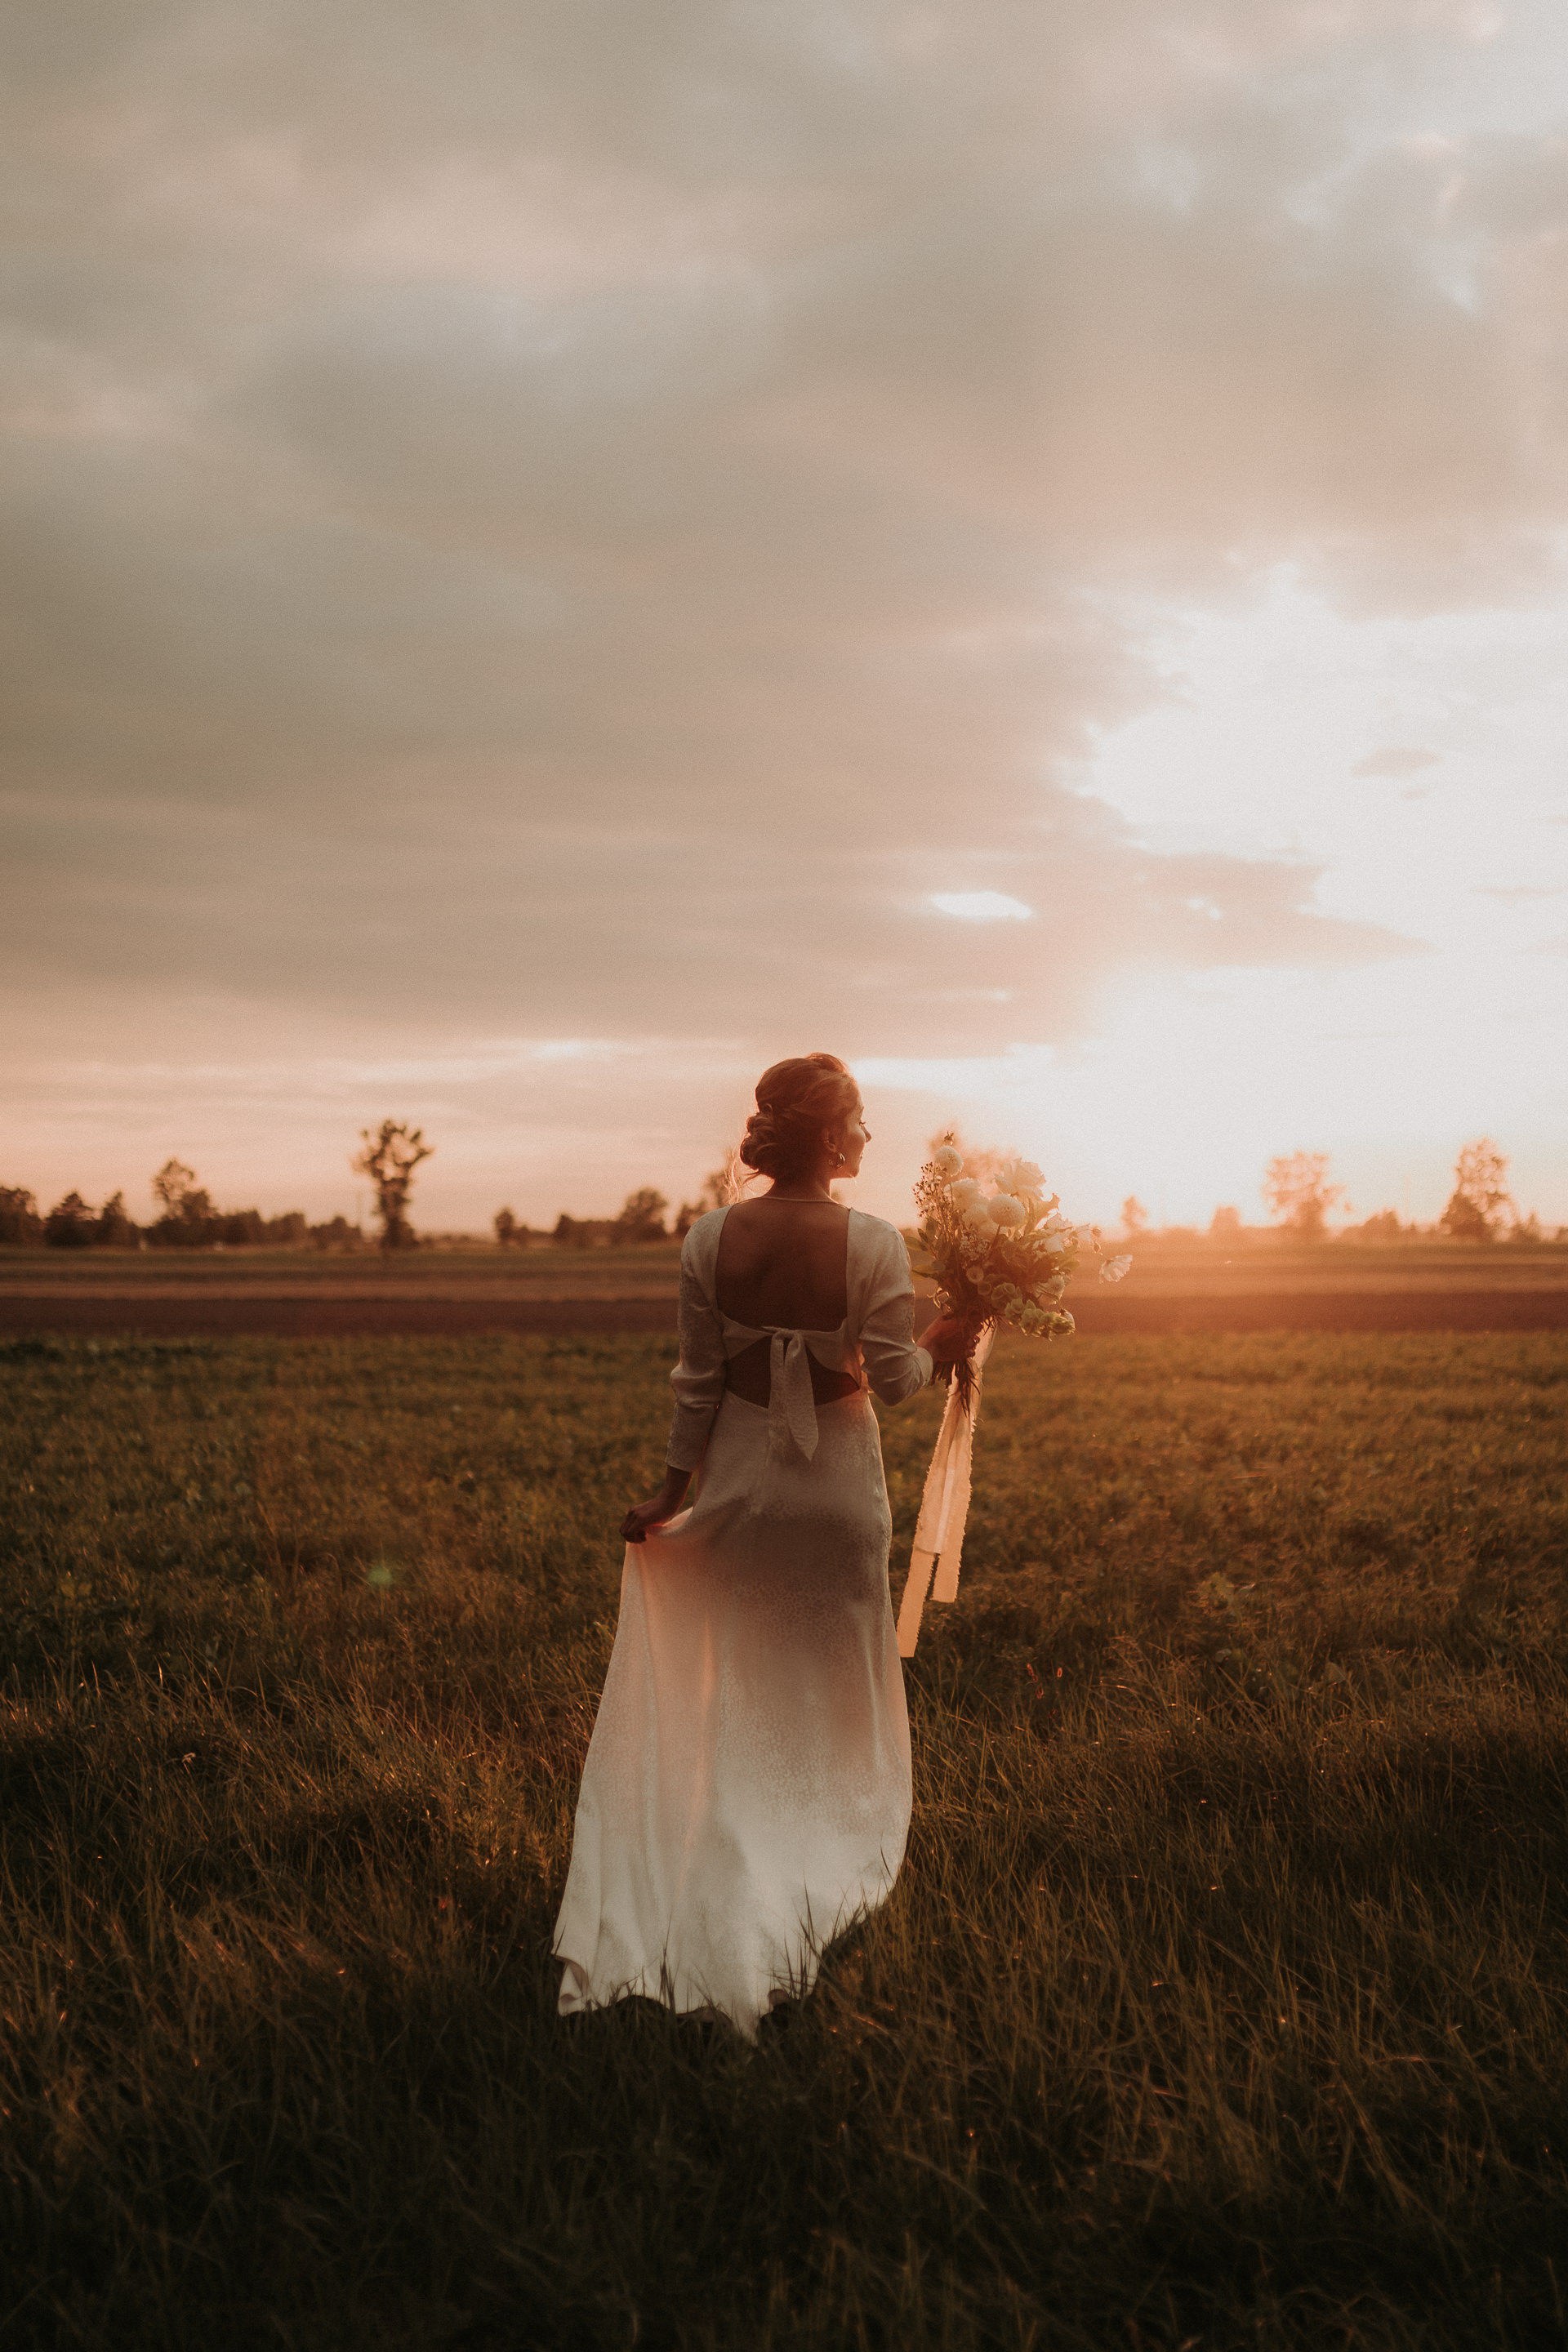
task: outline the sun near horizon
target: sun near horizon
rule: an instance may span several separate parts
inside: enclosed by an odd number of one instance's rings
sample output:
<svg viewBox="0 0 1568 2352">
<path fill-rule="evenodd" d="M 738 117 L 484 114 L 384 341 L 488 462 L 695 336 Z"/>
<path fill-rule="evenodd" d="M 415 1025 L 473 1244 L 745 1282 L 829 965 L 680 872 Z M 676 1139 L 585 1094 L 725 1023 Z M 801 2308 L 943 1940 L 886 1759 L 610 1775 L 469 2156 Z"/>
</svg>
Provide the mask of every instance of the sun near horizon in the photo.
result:
<svg viewBox="0 0 1568 2352">
<path fill-rule="evenodd" d="M 1016 7 L 877 11 L 840 43 L 816 22 L 715 18 L 694 49 L 645 30 L 612 53 L 528 13 L 470 44 L 415 23 L 368 63 L 352 21 L 186 12 L 29 31 L 7 86 L 12 276 L 0 454 L 8 509 L 3 1183 L 150 1211 L 149 1178 L 174 1155 L 222 1202 L 353 1216 L 355 1135 L 391 1115 L 433 1138 L 419 1216 L 437 1230 L 608 1213 L 642 1184 L 687 1198 L 739 1128 L 756 1073 L 777 1054 L 828 1047 L 861 1074 L 877 1138 L 858 1198 L 901 1217 L 924 1139 L 944 1121 L 1039 1160 L 1077 1214 L 1106 1220 L 1134 1192 L 1160 1223 L 1204 1224 L 1223 1202 L 1256 1221 L 1271 1156 L 1325 1150 L 1356 1213 L 1436 1218 L 1466 1140 L 1498 1139 L 1521 1212 L 1568 1222 L 1568 804 L 1563 787 L 1565 415 L 1556 387 L 1568 54 L 1546 6 L 1320 11 L 1137 6 L 1076 20 Z"/>
</svg>

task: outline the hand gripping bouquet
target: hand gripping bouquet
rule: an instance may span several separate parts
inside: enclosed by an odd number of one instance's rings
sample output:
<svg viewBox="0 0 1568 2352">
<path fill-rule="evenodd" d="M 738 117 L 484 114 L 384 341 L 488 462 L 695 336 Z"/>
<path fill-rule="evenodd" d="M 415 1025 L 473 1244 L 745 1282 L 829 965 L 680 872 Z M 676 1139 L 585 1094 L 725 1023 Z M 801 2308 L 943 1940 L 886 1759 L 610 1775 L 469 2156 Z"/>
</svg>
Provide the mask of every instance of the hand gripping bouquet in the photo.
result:
<svg viewBox="0 0 1568 2352">
<path fill-rule="evenodd" d="M 1034 1163 L 1016 1158 L 1000 1163 L 992 1192 L 965 1170 L 963 1157 L 950 1133 L 921 1171 L 914 1192 L 920 1213 L 918 1271 L 935 1278 L 939 1308 L 980 1326 L 973 1351 L 957 1364 L 925 1488 L 899 1623 L 900 1654 L 914 1652 L 928 1586 L 940 1601 L 954 1600 L 969 1497 L 973 1439 L 982 1370 L 998 1326 L 1006 1323 L 1030 1338 L 1071 1335 L 1075 1318 L 1059 1304 L 1080 1259 L 1080 1236 Z M 1132 1263 L 1128 1256 L 1106 1257 L 1096 1226 L 1086 1231 L 1103 1281 L 1121 1281 Z"/>
</svg>

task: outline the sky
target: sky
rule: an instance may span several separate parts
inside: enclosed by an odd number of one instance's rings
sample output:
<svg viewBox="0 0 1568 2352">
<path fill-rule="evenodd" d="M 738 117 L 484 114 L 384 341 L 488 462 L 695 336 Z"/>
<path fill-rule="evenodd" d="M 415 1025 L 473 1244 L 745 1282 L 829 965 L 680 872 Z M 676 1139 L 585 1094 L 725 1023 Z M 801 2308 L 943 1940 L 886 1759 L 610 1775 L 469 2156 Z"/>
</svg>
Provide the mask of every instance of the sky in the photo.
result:
<svg viewBox="0 0 1568 2352">
<path fill-rule="evenodd" d="M 740 1129 L 764 1064 L 826 1047 L 860 1076 L 874 1138 L 858 1200 L 900 1217 L 924 1139 L 941 1126 L 1038 1158 L 1075 1214 L 1109 1219 L 1131 1192 L 1162 1221 L 1205 1223 L 1221 1202 L 1257 1220 L 1266 1160 L 1324 1150 L 1356 1213 L 1439 1213 L 1458 1146 L 1484 1131 L 1510 1152 L 1520 1208 L 1568 1223 L 1568 48 L 1556 0 L 960 0 L 716 5 L 716 0 L 56 1 L 0 17 L 0 1181 L 151 1209 L 148 1177 L 175 1153 L 225 1205 L 355 1213 L 357 1130 L 392 1116 L 426 1127 L 415 1223 L 440 1229 L 609 1212 L 637 1184 L 689 1197 Z"/>
</svg>

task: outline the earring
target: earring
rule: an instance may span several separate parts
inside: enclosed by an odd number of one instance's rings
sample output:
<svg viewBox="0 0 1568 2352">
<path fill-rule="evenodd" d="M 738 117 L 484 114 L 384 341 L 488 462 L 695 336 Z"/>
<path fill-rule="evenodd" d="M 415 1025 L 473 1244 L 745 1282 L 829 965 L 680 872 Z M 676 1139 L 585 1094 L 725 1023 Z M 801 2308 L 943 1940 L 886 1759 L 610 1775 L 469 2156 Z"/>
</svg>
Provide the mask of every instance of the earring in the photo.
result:
<svg viewBox="0 0 1568 2352">
<path fill-rule="evenodd" d="M 837 1154 L 836 1164 L 842 1166 L 846 1162 L 847 1155 L 842 1150 Z"/>
</svg>

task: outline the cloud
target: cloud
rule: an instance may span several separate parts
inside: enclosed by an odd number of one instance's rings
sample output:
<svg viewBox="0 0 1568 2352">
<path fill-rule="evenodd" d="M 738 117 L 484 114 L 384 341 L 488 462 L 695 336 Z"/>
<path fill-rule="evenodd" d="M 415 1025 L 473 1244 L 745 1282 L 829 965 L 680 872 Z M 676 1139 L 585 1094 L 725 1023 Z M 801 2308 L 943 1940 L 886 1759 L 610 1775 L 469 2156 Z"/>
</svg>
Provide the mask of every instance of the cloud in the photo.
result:
<svg viewBox="0 0 1568 2352">
<path fill-rule="evenodd" d="M 1352 771 L 1356 775 L 1378 778 L 1400 778 L 1415 773 L 1439 763 L 1441 755 L 1427 750 L 1404 747 L 1388 747 L 1369 754 L 1355 762 Z"/>
<path fill-rule="evenodd" d="M 18 29 L 2 142 L 17 232 L 0 293 L 0 500 L 11 556 L 0 612 L 7 855 L 0 964 L 17 987 L 219 1000 L 424 1031 L 785 1042 L 802 1028 L 858 1052 L 960 1052 L 981 1007 L 1021 1041 L 1081 1036 L 1126 972 L 1346 965 L 1409 951 L 1388 927 L 1320 912 L 1321 866 L 1289 858 L 1163 856 L 1072 786 L 1093 734 L 1171 690 L 1118 614 L 1122 593 L 1226 598 L 1262 563 L 1286 560 L 1343 602 L 1410 611 L 1528 594 L 1552 572 L 1565 491 L 1558 316 L 1568 166 L 1535 127 L 1428 131 L 1489 69 L 1486 26 L 1464 5 L 1381 0 L 1347 14 L 1258 0 L 1120 0 L 1092 12 L 1023 0 L 768 10 L 663 0 L 644 8 L 167 4 L 40 11 Z M 1008 900 L 1034 921 L 955 925 L 934 907 Z M 1388 746 L 1356 772 L 1408 775 L 1437 756 Z"/>
<path fill-rule="evenodd" d="M 1028 920 L 1033 919 L 1035 908 L 1005 894 L 994 891 L 977 891 L 962 893 L 932 892 L 931 903 L 943 914 L 961 920 L 987 923 L 1002 920 Z"/>
</svg>

